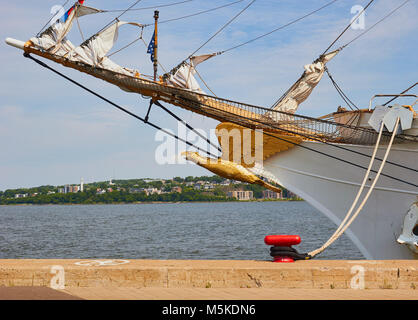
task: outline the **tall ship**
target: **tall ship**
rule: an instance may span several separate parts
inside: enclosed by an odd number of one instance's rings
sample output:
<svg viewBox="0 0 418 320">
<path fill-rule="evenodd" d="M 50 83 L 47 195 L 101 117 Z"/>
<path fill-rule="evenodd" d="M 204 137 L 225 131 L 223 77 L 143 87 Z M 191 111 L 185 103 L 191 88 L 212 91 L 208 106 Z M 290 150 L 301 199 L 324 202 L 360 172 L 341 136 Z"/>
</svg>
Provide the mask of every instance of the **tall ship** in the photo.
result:
<svg viewBox="0 0 418 320">
<path fill-rule="evenodd" d="M 225 52 L 219 52 L 200 55 L 195 54 L 254 2 L 250 0 L 243 9 L 198 49 L 168 73 L 158 75 L 158 11 L 155 11 L 154 33 L 148 48 L 154 67 L 154 75 L 143 75 L 138 71 L 121 66 L 112 61 L 109 53 L 117 40 L 118 30 L 125 25 L 137 28 L 141 35 L 146 25 L 121 20 L 123 14 L 135 8 L 139 1 L 120 13 L 117 18 L 79 45 L 74 45 L 66 36 L 78 19 L 104 11 L 86 5 L 85 1 L 79 0 L 63 16 L 28 41 L 22 41 L 11 38 L 6 39 L 7 44 L 23 50 L 24 56 L 146 124 L 162 129 L 148 119 L 151 108 L 161 108 L 178 120 L 182 120 L 175 113 L 175 108 L 179 107 L 219 121 L 216 132 L 219 141 L 206 141 L 221 151 L 220 157 L 185 140 L 190 149 L 181 154 L 188 160 L 216 174 L 231 179 L 261 185 L 275 192 L 282 186 L 305 200 L 338 225 L 336 231 L 322 247 L 314 251 L 299 255 L 299 259 L 312 259 L 322 252 L 345 232 L 367 259 L 418 259 L 418 116 L 415 108 L 418 96 L 413 93 L 417 83 L 413 83 L 401 93 L 385 92 L 376 93 L 364 108 L 357 108 L 329 74 L 327 63 L 338 55 L 350 42 L 336 49 L 331 49 L 355 19 L 345 28 L 337 39 L 318 57 L 304 68 L 303 75 L 271 106 L 265 107 L 248 104 L 204 93 L 196 79 L 198 65 Z M 149 100 L 149 109 L 144 117 L 134 113 L 54 69 L 45 59 L 79 71 L 117 86 L 127 92 L 136 93 Z M 337 91 L 350 108 L 339 108 L 335 112 L 316 118 L 297 113 L 299 107 L 310 95 L 324 75 L 328 74 Z M 335 3 L 333 0 L 312 12 L 283 26 L 293 24 Z M 409 0 L 402 2 L 378 22 L 379 23 L 408 4 Z M 372 4 L 373 0 L 363 9 L 358 17 Z M 248 44 L 269 33 L 241 44 Z M 397 104 L 401 97 L 408 104 Z M 383 97 L 387 100 L 384 104 L 377 104 Z M 368 29 L 351 41 L 367 33 Z M 190 124 L 186 124 L 190 130 L 195 130 Z"/>
</svg>

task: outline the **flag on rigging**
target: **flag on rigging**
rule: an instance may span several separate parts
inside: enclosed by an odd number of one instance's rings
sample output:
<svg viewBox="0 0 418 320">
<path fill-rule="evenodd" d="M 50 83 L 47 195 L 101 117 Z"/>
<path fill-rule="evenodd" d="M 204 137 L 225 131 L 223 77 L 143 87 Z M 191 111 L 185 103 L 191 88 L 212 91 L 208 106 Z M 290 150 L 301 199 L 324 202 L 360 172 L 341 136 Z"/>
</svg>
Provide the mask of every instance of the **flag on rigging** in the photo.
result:
<svg viewBox="0 0 418 320">
<path fill-rule="evenodd" d="M 64 15 L 63 18 L 63 22 L 65 23 L 72 12 L 75 8 L 76 4 L 70 8 Z M 83 5 L 85 0 L 79 0 L 78 3 L 79 5 Z"/>
<path fill-rule="evenodd" d="M 148 54 L 151 54 L 151 61 L 154 62 L 155 57 L 154 53 L 155 45 L 155 31 L 153 35 L 153 36 L 149 44 L 147 51 Z"/>
</svg>

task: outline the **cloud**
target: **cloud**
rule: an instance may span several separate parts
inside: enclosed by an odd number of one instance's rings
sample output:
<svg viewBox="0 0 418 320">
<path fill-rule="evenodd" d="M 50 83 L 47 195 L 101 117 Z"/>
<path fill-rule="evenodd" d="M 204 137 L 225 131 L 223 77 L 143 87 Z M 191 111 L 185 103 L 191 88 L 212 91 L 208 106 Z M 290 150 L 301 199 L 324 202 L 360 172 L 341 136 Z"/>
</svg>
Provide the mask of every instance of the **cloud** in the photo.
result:
<svg viewBox="0 0 418 320">
<path fill-rule="evenodd" d="M 125 178 L 145 176 L 156 177 L 209 173 L 194 166 L 158 166 L 154 160 L 154 151 L 158 144 L 154 139 L 155 131 L 119 112 L 87 93 L 21 56 L 21 52 L 3 44 L 0 48 L 2 58 L 2 70 L 0 78 L 0 149 L 4 150 L 0 158 L 0 189 L 49 183 L 61 184 L 78 180 L 80 176 L 102 179 L 111 176 L 116 169 L 116 176 Z M 312 62 L 334 40 L 352 18 L 351 6 L 368 2 L 355 0 L 338 2 L 309 18 L 257 41 L 207 61 L 199 66 L 199 72 L 218 96 L 262 106 L 270 106 L 290 87 L 303 71 L 303 65 Z M 411 0 L 406 6 L 341 52 L 329 65 L 331 73 L 350 98 L 364 108 L 374 93 L 400 92 L 417 79 L 416 39 L 418 6 Z M 214 52 L 223 50 L 276 28 L 325 4 L 323 0 L 300 1 L 258 1 L 198 53 Z M 160 59 L 167 69 L 174 67 L 196 49 L 249 2 L 244 2 L 209 14 L 160 25 Z M 33 36 L 48 19 L 50 8 L 58 2 L 48 0 L 36 2 L 18 0 L 2 4 L 0 38 L 11 37 L 25 40 Z M 100 93 L 141 115 L 146 113 L 149 102 L 134 94 L 128 94 L 105 82 L 48 62 L 52 66 Z M 324 77 L 309 99 L 302 104 L 299 113 L 317 116 L 334 111 L 342 102 L 328 79 Z M 151 74 L 152 66 L 143 43 L 139 43 L 112 57 L 119 64 L 138 68 L 141 72 Z M 222 5 L 225 1 L 210 1 L 196 0 L 187 4 L 159 9 L 161 19 L 167 19 Z M 366 15 L 366 27 L 371 25 L 398 5 L 400 1 L 382 0 L 371 6 Z M 169 107 L 196 128 L 210 129 L 215 127 L 218 122 L 169 105 Z M 85 36 L 94 33 L 114 17 L 114 13 L 93 16 L 79 20 Z M 165 128 L 177 129 L 177 123 L 156 107 L 152 109 L 151 120 Z M 129 7 L 131 1 L 90 0 L 89 5 L 108 9 Z M 124 14 L 123 19 L 147 23 L 152 22 L 153 9 Z M 139 35 L 128 27 L 121 30 L 117 50 Z M 357 35 L 359 31 L 349 30 L 334 47 L 345 43 Z M 70 36 L 75 44 L 82 40 L 76 25 Z M 147 27 L 143 39 L 148 43 L 153 30 Z M 143 0 L 142 6 L 149 5 Z"/>
</svg>

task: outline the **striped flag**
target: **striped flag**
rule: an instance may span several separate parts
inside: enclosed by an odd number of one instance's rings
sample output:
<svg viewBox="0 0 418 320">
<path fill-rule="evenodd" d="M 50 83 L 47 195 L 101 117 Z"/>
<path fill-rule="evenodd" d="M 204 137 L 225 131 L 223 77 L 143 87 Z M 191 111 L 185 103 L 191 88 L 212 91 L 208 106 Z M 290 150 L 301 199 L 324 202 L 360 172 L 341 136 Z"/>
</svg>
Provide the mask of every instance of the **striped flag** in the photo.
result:
<svg viewBox="0 0 418 320">
<path fill-rule="evenodd" d="M 75 5 L 73 6 L 64 14 L 63 18 L 63 22 L 66 22 L 68 18 L 72 12 L 75 8 Z M 83 5 L 85 0 L 79 0 L 78 3 L 78 4 Z"/>
</svg>

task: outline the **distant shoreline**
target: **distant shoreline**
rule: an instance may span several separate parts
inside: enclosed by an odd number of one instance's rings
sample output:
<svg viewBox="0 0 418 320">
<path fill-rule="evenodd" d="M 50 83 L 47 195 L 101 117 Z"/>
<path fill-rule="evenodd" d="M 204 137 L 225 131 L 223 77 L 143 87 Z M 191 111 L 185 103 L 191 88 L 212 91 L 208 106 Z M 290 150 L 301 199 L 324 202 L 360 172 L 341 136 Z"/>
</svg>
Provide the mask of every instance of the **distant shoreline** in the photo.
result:
<svg viewBox="0 0 418 320">
<path fill-rule="evenodd" d="M 85 206 L 104 205 L 127 205 L 150 204 L 167 204 L 200 203 L 235 203 L 258 202 L 282 202 L 301 201 L 305 201 L 302 199 L 272 199 L 264 200 L 260 199 L 260 200 L 226 201 L 176 201 L 178 202 L 172 201 L 154 201 L 134 202 L 124 203 L 126 202 L 104 203 L 90 203 L 92 204 L 84 203 L 61 203 L 55 204 L 51 203 L 45 204 L 32 204 L 28 203 L 16 204 L 1 204 L 0 207 L 24 206 L 79 206 L 83 205 Z"/>
</svg>

